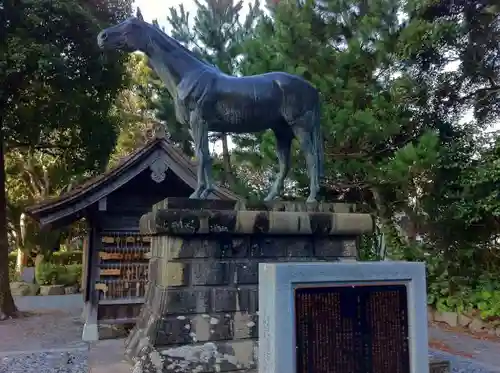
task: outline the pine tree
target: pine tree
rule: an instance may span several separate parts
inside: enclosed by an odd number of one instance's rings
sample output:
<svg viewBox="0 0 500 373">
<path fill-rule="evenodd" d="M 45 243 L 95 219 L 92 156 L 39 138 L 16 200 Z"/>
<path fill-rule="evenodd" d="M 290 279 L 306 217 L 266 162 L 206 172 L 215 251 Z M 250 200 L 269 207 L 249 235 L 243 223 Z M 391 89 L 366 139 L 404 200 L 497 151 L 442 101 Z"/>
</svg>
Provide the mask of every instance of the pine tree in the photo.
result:
<svg viewBox="0 0 500 373">
<path fill-rule="evenodd" d="M 498 166 L 499 142 L 481 132 L 498 118 L 500 66 L 498 59 L 500 52 L 500 10 L 493 0 L 478 1 L 416 0 L 405 2 L 393 0 L 358 1 L 330 0 L 297 2 L 284 0 L 270 10 L 271 15 L 259 25 L 257 35 L 248 44 L 244 61 L 244 73 L 255 74 L 273 70 L 282 70 L 303 76 L 319 89 L 322 99 L 322 126 L 325 134 L 326 186 L 328 197 L 354 198 L 378 216 L 388 237 L 388 245 L 406 259 L 427 260 L 432 257 L 432 277 L 448 284 L 442 294 L 456 291 L 465 281 L 478 287 L 484 285 L 484 267 L 498 278 L 498 250 L 492 244 L 498 232 Z M 264 137 L 257 146 L 261 155 L 273 154 L 272 143 Z M 396 218 L 401 213 L 410 220 L 410 232 L 406 232 Z M 301 157 L 297 157 L 299 173 L 291 176 L 302 188 Z M 425 246 L 416 246 L 415 232 L 424 240 Z M 468 123 L 463 123 L 464 115 L 471 109 L 473 114 Z"/>
</svg>

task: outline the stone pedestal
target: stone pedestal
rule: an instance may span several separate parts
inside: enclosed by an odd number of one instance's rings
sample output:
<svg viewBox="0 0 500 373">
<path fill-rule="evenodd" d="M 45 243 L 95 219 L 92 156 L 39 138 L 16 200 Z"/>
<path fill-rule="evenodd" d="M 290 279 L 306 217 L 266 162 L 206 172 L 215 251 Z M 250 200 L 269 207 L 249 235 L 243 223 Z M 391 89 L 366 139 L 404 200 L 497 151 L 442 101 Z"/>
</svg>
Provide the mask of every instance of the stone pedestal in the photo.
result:
<svg viewBox="0 0 500 373">
<path fill-rule="evenodd" d="M 350 206 L 342 204 L 314 204 L 278 202 L 256 206 L 238 206 L 233 201 L 202 201 L 179 199 L 169 199 L 153 207 L 152 212 L 141 218 L 141 233 L 152 235 L 152 248 L 149 273 L 150 281 L 145 302 L 136 326 L 126 341 L 126 355 L 135 366 L 134 373 L 170 373 L 255 371 L 257 366 L 258 328 L 258 262 L 322 261 L 356 260 L 358 236 L 373 229 L 371 215 L 353 213 Z"/>
</svg>

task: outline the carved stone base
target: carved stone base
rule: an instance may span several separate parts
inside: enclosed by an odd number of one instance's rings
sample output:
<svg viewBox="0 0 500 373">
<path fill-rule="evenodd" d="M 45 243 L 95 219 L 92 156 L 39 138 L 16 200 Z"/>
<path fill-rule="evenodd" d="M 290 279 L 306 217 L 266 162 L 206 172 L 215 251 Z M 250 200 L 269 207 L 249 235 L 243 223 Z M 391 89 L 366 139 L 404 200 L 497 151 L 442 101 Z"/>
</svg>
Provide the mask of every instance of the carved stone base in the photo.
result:
<svg viewBox="0 0 500 373">
<path fill-rule="evenodd" d="M 258 263 L 268 261 L 335 261 L 345 258 L 356 259 L 358 236 L 373 229 L 370 215 L 349 213 L 350 208 L 342 204 L 307 206 L 295 202 L 260 205 L 260 209 L 253 210 L 247 205 L 243 211 L 229 201 L 199 201 L 176 199 L 166 201 L 154 206 L 153 211 L 141 218 L 141 232 L 152 236 L 151 257 L 149 267 L 150 282 L 137 323 L 126 342 L 126 354 L 129 361 L 135 365 L 134 373 L 248 372 L 257 370 L 258 326 Z M 342 213 L 334 213 L 340 208 Z"/>
</svg>

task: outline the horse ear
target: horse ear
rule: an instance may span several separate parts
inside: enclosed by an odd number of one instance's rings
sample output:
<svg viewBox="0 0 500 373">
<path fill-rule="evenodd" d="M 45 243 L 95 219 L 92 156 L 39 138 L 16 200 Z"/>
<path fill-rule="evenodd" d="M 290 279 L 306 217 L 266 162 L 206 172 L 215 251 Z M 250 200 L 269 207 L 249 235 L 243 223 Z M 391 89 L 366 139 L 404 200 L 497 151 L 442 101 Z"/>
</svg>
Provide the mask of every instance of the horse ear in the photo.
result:
<svg viewBox="0 0 500 373">
<path fill-rule="evenodd" d="M 136 16 L 136 18 L 142 21 L 144 20 L 141 12 L 139 7 L 137 7 Z"/>
</svg>

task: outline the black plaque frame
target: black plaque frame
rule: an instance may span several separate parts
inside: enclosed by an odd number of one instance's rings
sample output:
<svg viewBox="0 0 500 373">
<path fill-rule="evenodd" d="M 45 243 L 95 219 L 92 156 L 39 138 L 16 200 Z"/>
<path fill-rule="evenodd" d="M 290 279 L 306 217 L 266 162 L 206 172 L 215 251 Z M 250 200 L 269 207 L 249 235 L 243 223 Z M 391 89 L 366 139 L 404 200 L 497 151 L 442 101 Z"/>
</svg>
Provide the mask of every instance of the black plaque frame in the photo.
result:
<svg viewBox="0 0 500 373">
<path fill-rule="evenodd" d="M 411 373 L 408 308 L 408 289 L 406 282 L 354 282 L 352 283 L 336 283 L 297 285 L 294 289 L 296 364 L 296 373 Z"/>
</svg>

